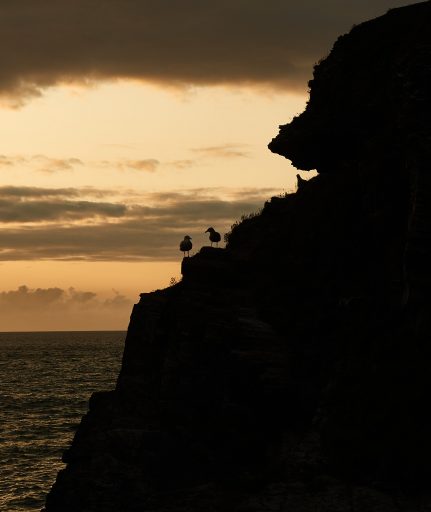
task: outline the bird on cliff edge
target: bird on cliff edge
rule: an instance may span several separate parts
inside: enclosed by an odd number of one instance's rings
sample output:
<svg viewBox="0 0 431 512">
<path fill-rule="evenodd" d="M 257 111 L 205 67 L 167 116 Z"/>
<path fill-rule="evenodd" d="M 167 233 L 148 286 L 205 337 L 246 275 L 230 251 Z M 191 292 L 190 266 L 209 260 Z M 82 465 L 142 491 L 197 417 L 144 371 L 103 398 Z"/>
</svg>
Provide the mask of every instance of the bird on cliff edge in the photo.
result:
<svg viewBox="0 0 431 512">
<path fill-rule="evenodd" d="M 211 242 L 211 248 L 214 242 L 215 243 L 216 243 L 218 248 L 218 243 L 221 239 L 221 237 L 220 233 L 216 232 L 213 227 L 209 227 L 206 231 L 205 233 L 210 233 L 209 238 Z"/>
<path fill-rule="evenodd" d="M 191 240 L 192 238 L 190 236 L 186 235 L 179 245 L 180 249 L 184 254 L 184 258 L 187 251 L 187 256 L 189 256 L 189 252 L 192 248 L 192 244 Z"/>
</svg>

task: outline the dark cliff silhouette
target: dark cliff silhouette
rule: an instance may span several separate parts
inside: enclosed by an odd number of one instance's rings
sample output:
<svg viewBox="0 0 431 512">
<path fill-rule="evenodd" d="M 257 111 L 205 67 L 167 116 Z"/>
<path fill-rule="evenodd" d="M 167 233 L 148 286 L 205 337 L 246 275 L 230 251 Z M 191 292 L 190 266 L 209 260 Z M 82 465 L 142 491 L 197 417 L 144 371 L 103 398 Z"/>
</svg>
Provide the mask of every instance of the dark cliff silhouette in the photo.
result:
<svg viewBox="0 0 431 512">
<path fill-rule="evenodd" d="M 316 67 L 307 110 L 283 128 L 269 148 L 292 160 L 300 170 L 318 169 L 318 176 L 307 181 L 298 193 L 270 199 L 259 215 L 248 217 L 230 231 L 226 249 L 204 247 L 196 256 L 182 260 L 183 281 L 167 289 L 143 295 L 133 310 L 116 390 L 94 394 L 70 449 L 63 455 L 68 467 L 60 473 L 47 499 L 46 512 L 175 511 L 323 512 L 336 511 L 363 512 L 421 511 L 431 507 L 429 483 L 431 448 L 429 405 L 431 390 L 431 313 L 431 183 L 430 162 L 431 2 L 398 9 L 357 27 L 337 41 L 331 54 Z"/>
</svg>

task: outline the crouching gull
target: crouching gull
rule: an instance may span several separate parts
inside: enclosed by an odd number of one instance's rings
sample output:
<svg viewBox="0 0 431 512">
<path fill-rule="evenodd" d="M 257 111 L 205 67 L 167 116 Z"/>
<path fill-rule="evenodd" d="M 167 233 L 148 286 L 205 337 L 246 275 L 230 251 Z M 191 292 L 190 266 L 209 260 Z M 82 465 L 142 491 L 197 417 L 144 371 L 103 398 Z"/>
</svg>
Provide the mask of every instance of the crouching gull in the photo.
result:
<svg viewBox="0 0 431 512">
<path fill-rule="evenodd" d="M 206 233 L 210 232 L 209 238 L 211 242 L 211 247 L 213 243 L 216 243 L 218 247 L 218 243 L 221 239 L 221 237 L 220 233 L 216 232 L 213 227 L 209 227 L 206 231 Z"/>
<path fill-rule="evenodd" d="M 189 252 L 192 248 L 191 236 L 186 235 L 183 240 L 180 244 L 180 249 L 184 254 L 184 258 L 185 256 L 186 251 L 188 256 L 189 256 Z"/>
</svg>

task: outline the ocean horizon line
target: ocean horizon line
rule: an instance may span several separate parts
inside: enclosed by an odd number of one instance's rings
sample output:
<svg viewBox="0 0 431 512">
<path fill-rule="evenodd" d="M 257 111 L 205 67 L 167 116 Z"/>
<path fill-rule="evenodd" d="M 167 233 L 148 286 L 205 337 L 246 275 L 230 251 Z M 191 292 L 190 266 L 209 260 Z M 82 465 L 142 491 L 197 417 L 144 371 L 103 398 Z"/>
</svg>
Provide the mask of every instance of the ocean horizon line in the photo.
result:
<svg viewBox="0 0 431 512">
<path fill-rule="evenodd" d="M 38 333 L 95 333 L 126 333 L 128 329 L 116 330 L 96 330 L 98 329 L 92 330 L 72 330 L 30 330 L 8 331 L 0 331 L 0 335 L 3 334 L 17 334 Z"/>
</svg>

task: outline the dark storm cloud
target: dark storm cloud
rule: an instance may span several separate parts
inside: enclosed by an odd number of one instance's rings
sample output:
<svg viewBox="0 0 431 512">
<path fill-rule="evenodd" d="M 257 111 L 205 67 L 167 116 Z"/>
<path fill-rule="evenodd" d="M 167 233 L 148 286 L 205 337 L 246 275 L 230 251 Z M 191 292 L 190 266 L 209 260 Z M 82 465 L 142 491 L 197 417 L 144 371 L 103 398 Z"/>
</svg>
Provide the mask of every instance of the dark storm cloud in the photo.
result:
<svg viewBox="0 0 431 512">
<path fill-rule="evenodd" d="M 317 0 L 160 0 L 156 2 L 148 0 L 41 0 L 20 0 L 0 3 L 0 92 L 14 98 L 17 105 L 28 97 L 39 96 L 44 88 L 62 81 L 89 82 L 100 79 L 123 78 L 143 79 L 172 85 L 233 83 L 266 84 L 304 90 L 313 63 L 329 51 L 331 44 L 338 35 L 349 30 L 352 25 L 384 13 L 387 9 L 415 2 L 407 0 L 330 0 L 323 2 Z"/>
<path fill-rule="evenodd" d="M 208 226 L 213 225 L 221 231 L 226 232 L 232 223 L 246 213 L 254 212 L 260 208 L 269 194 L 269 190 L 246 189 L 241 191 L 232 191 L 230 199 L 219 198 L 223 190 L 196 189 L 183 192 L 171 192 L 141 195 L 141 204 L 94 203 L 93 209 L 89 206 L 90 202 L 64 200 L 63 208 L 54 202 L 25 201 L 15 209 L 0 208 L 0 220 L 4 223 L 0 232 L 0 260 L 23 260 L 46 259 L 75 260 L 170 260 L 178 258 L 178 244 L 186 233 L 193 237 L 196 250 L 206 243 L 207 237 L 204 233 Z M 90 224 L 81 224 L 65 222 L 90 219 L 98 214 L 98 221 Z M 46 219 L 53 222 L 25 225 L 26 219 L 34 221 Z M 39 207 L 29 213 L 26 209 L 20 210 L 19 206 L 34 205 Z M 70 209 L 72 203 L 86 205 L 79 214 L 80 208 Z M 7 226 L 14 215 L 15 222 L 21 221 L 21 225 Z"/>
</svg>

